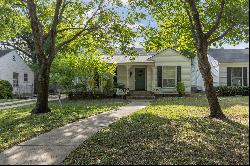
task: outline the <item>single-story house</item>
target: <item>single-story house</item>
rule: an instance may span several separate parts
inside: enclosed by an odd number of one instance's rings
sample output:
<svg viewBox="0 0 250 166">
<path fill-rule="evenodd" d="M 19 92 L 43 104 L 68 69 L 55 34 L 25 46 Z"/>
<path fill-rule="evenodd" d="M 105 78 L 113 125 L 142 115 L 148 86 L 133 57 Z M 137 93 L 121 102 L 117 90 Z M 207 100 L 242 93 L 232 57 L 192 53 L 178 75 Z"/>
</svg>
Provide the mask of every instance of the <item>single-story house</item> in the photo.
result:
<svg viewBox="0 0 250 166">
<path fill-rule="evenodd" d="M 214 86 L 249 86 L 249 49 L 226 49 L 220 48 L 222 49 L 209 49 L 208 52 L 208 59 L 211 66 L 211 70 L 213 78 L 213 82 Z M 200 71 L 199 71 L 197 55 L 192 61 L 192 87 L 193 89 L 200 90 L 204 91 L 205 89 L 203 80 Z"/>
<path fill-rule="evenodd" d="M 13 88 L 13 94 L 21 96 L 32 95 L 33 95 L 34 75 L 33 71 L 31 69 L 18 54 L 16 50 L 11 49 L 7 49 L 9 50 L 0 50 L 0 80 L 6 80 L 10 82 Z"/>
<path fill-rule="evenodd" d="M 139 55 L 131 59 L 131 57 L 123 55 L 118 53 L 112 57 L 104 56 L 104 60 L 108 63 L 115 63 L 117 66 L 117 83 L 124 84 L 126 88 L 130 91 L 150 91 L 156 94 L 176 94 L 178 93 L 176 89 L 177 82 L 182 81 L 185 86 L 185 93 L 190 95 L 191 91 L 191 59 L 184 56 L 179 52 L 172 49 L 166 49 L 160 52 L 145 52 L 143 49 L 137 48 L 137 51 Z"/>
</svg>

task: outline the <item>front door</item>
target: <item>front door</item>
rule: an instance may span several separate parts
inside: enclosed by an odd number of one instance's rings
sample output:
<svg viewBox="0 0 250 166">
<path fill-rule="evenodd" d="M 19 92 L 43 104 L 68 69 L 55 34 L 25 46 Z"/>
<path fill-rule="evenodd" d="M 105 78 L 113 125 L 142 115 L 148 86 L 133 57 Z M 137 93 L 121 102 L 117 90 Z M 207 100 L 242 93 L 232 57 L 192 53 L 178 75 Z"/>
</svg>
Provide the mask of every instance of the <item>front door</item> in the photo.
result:
<svg viewBox="0 0 250 166">
<path fill-rule="evenodd" d="M 135 68 L 135 90 L 145 90 L 145 68 Z"/>
</svg>

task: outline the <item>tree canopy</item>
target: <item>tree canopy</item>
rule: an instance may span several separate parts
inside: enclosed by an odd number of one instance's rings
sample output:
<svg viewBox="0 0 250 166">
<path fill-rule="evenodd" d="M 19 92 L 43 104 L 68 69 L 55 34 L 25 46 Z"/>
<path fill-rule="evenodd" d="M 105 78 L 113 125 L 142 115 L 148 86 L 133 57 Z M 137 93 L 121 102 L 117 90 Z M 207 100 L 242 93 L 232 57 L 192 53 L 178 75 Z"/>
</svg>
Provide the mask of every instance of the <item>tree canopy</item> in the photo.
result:
<svg viewBox="0 0 250 166">
<path fill-rule="evenodd" d="M 29 42 L 34 47 L 27 49 L 37 58 L 38 88 L 37 103 L 33 113 L 40 113 L 49 112 L 48 103 L 48 89 L 50 69 L 54 59 L 61 60 L 64 62 L 74 62 L 76 67 L 79 63 L 77 62 L 84 60 L 84 56 L 88 57 L 88 64 L 98 63 L 100 67 L 103 65 L 99 60 L 95 60 L 100 53 L 111 55 L 119 48 L 123 53 L 130 55 L 137 54 L 133 48 L 134 39 L 137 35 L 129 26 L 135 23 L 140 15 L 134 15 L 130 13 L 122 15 L 119 10 L 122 10 L 123 4 L 120 0 L 90 0 L 86 1 L 78 0 L 50 0 L 46 1 L 42 0 L 1 0 L 1 17 L 6 25 L 0 27 L 1 32 L 6 34 L 1 36 L 0 40 L 12 44 L 19 49 L 24 52 L 23 48 L 29 47 Z M 19 37 L 25 34 L 32 35 L 26 42 L 26 47 L 21 48 L 19 42 L 8 42 L 17 38 L 24 39 Z M 82 53 L 82 56 L 76 57 L 77 53 Z M 73 61 L 64 61 L 65 58 L 71 59 Z M 63 54 L 63 58 L 57 57 Z M 85 66 L 81 67 L 86 69 Z"/>
<path fill-rule="evenodd" d="M 196 52 L 194 24 L 192 24 L 193 20 L 190 7 L 186 2 L 186 0 L 159 0 L 155 1 L 151 0 L 139 0 L 137 1 L 131 1 L 131 4 L 134 9 L 140 7 L 138 8 L 146 9 L 148 13 L 152 15 L 157 24 L 157 28 L 147 27 L 142 30 L 145 34 L 145 47 L 149 50 L 157 50 L 165 48 L 173 48 L 182 51 Z M 199 13 L 199 17 L 203 31 L 208 39 L 209 45 L 218 46 L 225 44 L 236 45 L 243 41 L 248 43 L 249 27 L 249 14 L 248 16 L 249 8 L 249 1 L 245 0 L 229 0 L 225 1 L 221 0 L 199 0 L 195 2 Z M 191 56 L 195 54 L 187 54 Z"/>
</svg>

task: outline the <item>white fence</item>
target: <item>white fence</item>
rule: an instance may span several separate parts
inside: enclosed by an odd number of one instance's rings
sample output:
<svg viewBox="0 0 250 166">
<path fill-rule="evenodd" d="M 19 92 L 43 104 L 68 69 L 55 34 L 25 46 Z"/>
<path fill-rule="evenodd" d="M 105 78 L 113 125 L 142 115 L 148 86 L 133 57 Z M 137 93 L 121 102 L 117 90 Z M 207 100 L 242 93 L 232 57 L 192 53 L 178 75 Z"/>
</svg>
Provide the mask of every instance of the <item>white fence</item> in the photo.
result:
<svg viewBox="0 0 250 166">
<path fill-rule="evenodd" d="M 19 97 L 24 96 L 33 96 L 34 90 L 34 89 L 33 85 L 21 85 L 13 87 L 13 94 L 19 96 Z"/>
</svg>

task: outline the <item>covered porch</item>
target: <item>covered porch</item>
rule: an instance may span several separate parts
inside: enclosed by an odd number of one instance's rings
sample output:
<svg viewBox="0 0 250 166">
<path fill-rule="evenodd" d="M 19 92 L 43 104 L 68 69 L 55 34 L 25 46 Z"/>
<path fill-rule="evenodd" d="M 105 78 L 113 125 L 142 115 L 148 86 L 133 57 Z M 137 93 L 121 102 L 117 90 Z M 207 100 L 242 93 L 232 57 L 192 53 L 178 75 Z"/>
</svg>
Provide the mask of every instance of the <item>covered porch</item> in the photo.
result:
<svg viewBox="0 0 250 166">
<path fill-rule="evenodd" d="M 155 83 L 156 82 L 152 81 L 157 79 L 153 77 L 157 76 L 156 75 L 156 69 L 154 64 L 153 62 L 151 63 L 129 63 L 117 64 L 117 83 L 120 83 L 126 85 L 124 86 L 130 90 L 128 91 L 153 91 L 154 87 L 155 87 Z"/>
</svg>

